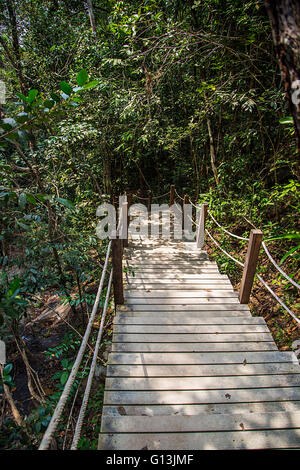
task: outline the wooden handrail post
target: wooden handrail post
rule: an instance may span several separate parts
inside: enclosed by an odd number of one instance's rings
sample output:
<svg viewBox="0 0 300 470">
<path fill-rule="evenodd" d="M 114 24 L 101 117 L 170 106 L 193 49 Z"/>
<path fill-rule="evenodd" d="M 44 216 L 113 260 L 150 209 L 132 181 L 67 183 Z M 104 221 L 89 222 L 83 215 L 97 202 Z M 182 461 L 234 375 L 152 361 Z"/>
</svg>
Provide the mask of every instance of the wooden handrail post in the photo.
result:
<svg viewBox="0 0 300 470">
<path fill-rule="evenodd" d="M 197 248 L 203 249 L 202 248 L 204 244 L 205 224 L 207 217 L 208 205 L 207 203 L 202 203 L 199 221 L 196 240 L 197 246 Z"/>
<path fill-rule="evenodd" d="M 182 207 L 182 229 L 183 231 L 185 227 L 184 226 L 184 207 L 187 203 L 188 204 L 189 199 L 188 195 L 185 194 L 184 197 Z"/>
<path fill-rule="evenodd" d="M 126 195 L 126 199 L 127 199 L 123 206 L 124 213 L 123 216 L 123 220 L 126 225 L 125 237 L 123 240 L 123 247 L 128 247 L 128 200 Z"/>
<path fill-rule="evenodd" d="M 239 299 L 241 304 L 248 304 L 249 301 L 257 264 L 258 257 L 263 235 L 261 230 L 253 229 L 250 232 L 250 236 L 246 258 L 243 273 L 239 294 Z"/>
<path fill-rule="evenodd" d="M 123 250 L 122 249 L 122 240 L 119 238 L 115 239 L 112 239 L 112 256 L 113 278 L 114 301 L 116 305 L 120 304 L 124 304 L 123 281 L 122 255 Z"/>
<path fill-rule="evenodd" d="M 148 212 L 148 216 L 150 216 L 151 212 L 152 196 L 152 192 L 150 189 L 148 192 L 148 203 L 147 208 Z"/>
<path fill-rule="evenodd" d="M 169 206 L 172 206 L 174 204 L 175 194 L 175 185 L 172 184 L 170 187 L 170 201 Z"/>
</svg>

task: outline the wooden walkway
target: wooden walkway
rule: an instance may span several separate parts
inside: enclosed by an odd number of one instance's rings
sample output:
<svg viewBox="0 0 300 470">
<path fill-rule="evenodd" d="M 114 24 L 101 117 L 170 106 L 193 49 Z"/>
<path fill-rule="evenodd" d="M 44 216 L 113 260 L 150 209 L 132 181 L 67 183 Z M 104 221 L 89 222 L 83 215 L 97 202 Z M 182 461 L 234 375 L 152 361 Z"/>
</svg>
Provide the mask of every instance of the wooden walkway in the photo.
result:
<svg viewBox="0 0 300 470">
<path fill-rule="evenodd" d="M 279 352 L 263 318 L 251 316 L 248 306 L 241 305 L 226 275 L 221 275 L 215 262 L 210 261 L 206 253 L 195 248 L 196 243 L 149 241 L 133 241 L 126 250 L 124 263 L 127 268 L 125 279 L 125 305 L 118 308 L 114 323 L 112 351 L 109 355 L 99 449 L 116 450 L 175 450 L 300 448 L 300 366 L 293 352 Z"/>
</svg>

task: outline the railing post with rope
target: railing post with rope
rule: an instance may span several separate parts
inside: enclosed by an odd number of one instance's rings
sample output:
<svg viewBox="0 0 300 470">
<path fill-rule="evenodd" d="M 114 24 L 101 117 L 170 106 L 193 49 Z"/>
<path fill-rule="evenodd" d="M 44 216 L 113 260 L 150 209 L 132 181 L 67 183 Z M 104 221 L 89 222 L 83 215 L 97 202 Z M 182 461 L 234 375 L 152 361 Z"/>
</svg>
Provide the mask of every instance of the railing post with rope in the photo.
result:
<svg viewBox="0 0 300 470">
<path fill-rule="evenodd" d="M 201 207 L 201 209 L 199 223 L 197 231 L 197 239 L 196 237 L 197 248 L 203 249 L 202 248 L 204 244 L 205 222 L 206 222 L 208 208 L 208 204 L 207 203 L 203 203 Z"/>
<path fill-rule="evenodd" d="M 184 217 L 185 205 L 187 205 L 189 200 L 189 199 L 188 195 L 185 194 L 183 199 L 182 208 L 182 230 L 186 229 L 185 228 L 184 223 Z"/>
<path fill-rule="evenodd" d="M 152 196 L 152 192 L 150 189 L 148 192 L 148 203 L 147 205 L 148 215 L 149 217 L 151 212 Z"/>
<path fill-rule="evenodd" d="M 113 277 L 113 281 L 114 301 L 116 305 L 124 303 L 123 282 L 123 269 L 122 265 L 123 249 L 123 245 L 122 240 L 120 237 L 124 229 L 124 214 L 126 217 L 126 223 L 127 221 L 127 210 L 123 211 L 125 206 L 127 209 L 127 202 L 120 205 L 119 214 L 119 219 L 117 228 L 115 236 L 112 240 L 112 257 Z"/>
<path fill-rule="evenodd" d="M 263 235 L 261 230 L 253 229 L 250 232 L 250 237 L 243 273 L 240 289 L 239 295 L 239 299 L 241 304 L 248 304 L 250 297 L 252 287 L 256 270 L 258 257 Z"/>
<path fill-rule="evenodd" d="M 124 234 L 125 238 L 123 238 L 123 247 L 126 248 L 128 247 L 128 224 L 129 226 L 128 217 L 128 204 L 127 195 L 126 198 L 126 202 L 123 203 L 123 214 L 122 214 L 124 226 Z"/>
<path fill-rule="evenodd" d="M 169 205 L 172 206 L 174 204 L 175 196 L 175 185 L 172 184 L 170 187 L 170 201 Z"/>
</svg>

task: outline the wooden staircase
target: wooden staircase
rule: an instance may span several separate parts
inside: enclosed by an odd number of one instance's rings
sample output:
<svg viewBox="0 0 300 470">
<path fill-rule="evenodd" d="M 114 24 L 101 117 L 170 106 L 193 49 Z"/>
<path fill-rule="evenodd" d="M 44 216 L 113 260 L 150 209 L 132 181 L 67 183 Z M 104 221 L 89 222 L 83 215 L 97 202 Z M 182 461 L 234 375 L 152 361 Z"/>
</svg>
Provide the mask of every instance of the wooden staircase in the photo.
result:
<svg viewBox="0 0 300 470">
<path fill-rule="evenodd" d="M 221 275 L 215 262 L 210 261 L 206 253 L 195 248 L 195 243 L 135 240 L 131 242 L 125 254 L 125 305 L 118 308 L 114 323 L 112 350 L 108 360 L 101 431 L 99 438 L 99 449 L 116 450 L 175 450 L 300 448 L 300 367 L 294 352 L 279 352 L 263 318 L 252 317 L 248 306 L 240 304 L 227 276 Z"/>
</svg>

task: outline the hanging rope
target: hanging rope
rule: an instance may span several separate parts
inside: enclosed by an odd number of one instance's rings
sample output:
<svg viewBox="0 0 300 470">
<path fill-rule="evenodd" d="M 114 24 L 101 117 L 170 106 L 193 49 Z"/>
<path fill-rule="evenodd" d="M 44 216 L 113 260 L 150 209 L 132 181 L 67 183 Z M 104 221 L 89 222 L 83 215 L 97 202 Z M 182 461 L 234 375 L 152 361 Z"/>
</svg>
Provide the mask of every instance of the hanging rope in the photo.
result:
<svg viewBox="0 0 300 470">
<path fill-rule="evenodd" d="M 209 215 L 219 228 L 230 236 L 243 241 L 249 241 L 249 238 L 242 237 L 232 233 L 219 224 L 217 220 L 214 217 L 210 211 L 209 210 L 207 211 Z"/>
<path fill-rule="evenodd" d="M 111 270 L 103 311 L 101 321 L 97 338 L 95 346 L 93 358 L 85 391 L 80 410 L 77 421 L 72 443 L 71 446 L 71 450 L 76 450 L 81 434 L 82 427 L 87 407 L 94 375 L 97 361 L 97 357 L 102 336 L 105 319 L 109 300 L 110 295 L 113 272 L 113 270 Z"/>
<path fill-rule="evenodd" d="M 299 325 L 300 323 L 300 319 L 297 317 L 295 315 L 287 306 L 265 282 L 260 275 L 256 274 L 256 275 L 259 280 L 264 286 L 268 291 L 277 301 L 294 319 Z"/>
<path fill-rule="evenodd" d="M 235 258 L 231 255 L 219 245 L 219 244 L 213 237 L 207 229 L 205 229 L 205 231 L 211 239 L 222 252 L 236 263 L 242 267 L 244 267 L 244 264 Z"/>
<path fill-rule="evenodd" d="M 267 248 L 264 241 L 263 243 L 262 241 L 262 246 L 265 252 L 269 259 L 278 271 L 292 284 L 299 289 L 300 289 L 300 285 L 295 281 L 288 276 L 278 265 L 272 257 Z"/>
<path fill-rule="evenodd" d="M 53 414 L 50 422 L 42 439 L 39 450 L 45 450 L 49 447 L 53 435 L 57 427 L 66 403 L 69 396 L 76 377 L 85 351 L 92 327 L 98 308 L 103 287 L 106 272 L 108 263 L 111 246 L 111 240 L 108 245 L 105 262 L 94 305 L 82 342 L 68 379 Z"/>
</svg>

